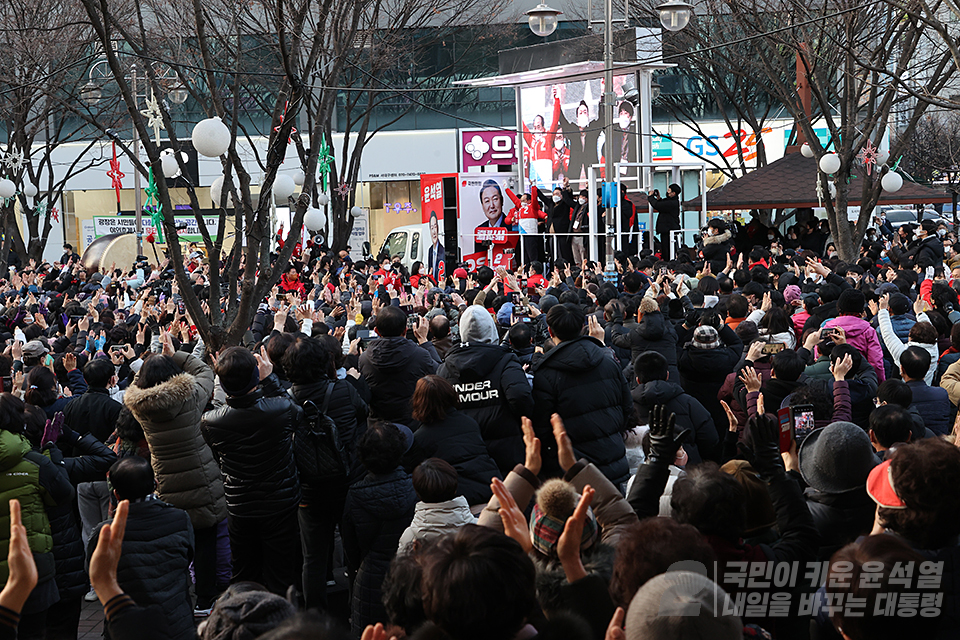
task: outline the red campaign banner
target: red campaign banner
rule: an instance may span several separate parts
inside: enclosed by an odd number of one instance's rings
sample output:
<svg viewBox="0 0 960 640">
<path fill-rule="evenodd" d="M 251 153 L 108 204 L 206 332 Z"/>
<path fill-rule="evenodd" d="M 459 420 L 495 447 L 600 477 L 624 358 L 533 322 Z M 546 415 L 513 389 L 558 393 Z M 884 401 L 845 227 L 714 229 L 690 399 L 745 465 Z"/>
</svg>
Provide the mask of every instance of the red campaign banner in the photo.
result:
<svg viewBox="0 0 960 640">
<path fill-rule="evenodd" d="M 469 272 L 474 272 L 482 266 L 487 266 L 494 268 L 502 266 L 508 269 L 513 269 L 513 255 L 505 253 L 494 248 L 492 265 L 489 259 L 487 252 L 483 251 L 463 256 L 463 261 L 467 263 Z"/>
<path fill-rule="evenodd" d="M 421 211 L 422 223 L 426 224 L 430 222 L 431 215 L 435 215 L 439 221 L 443 221 L 443 196 L 442 181 L 444 177 L 456 174 L 425 174 L 420 177 L 421 187 Z"/>
<path fill-rule="evenodd" d="M 508 241 L 507 235 L 508 229 L 504 227 L 490 227 L 484 228 L 478 227 L 476 230 L 476 242 L 490 241 L 496 244 L 506 244 Z"/>
</svg>

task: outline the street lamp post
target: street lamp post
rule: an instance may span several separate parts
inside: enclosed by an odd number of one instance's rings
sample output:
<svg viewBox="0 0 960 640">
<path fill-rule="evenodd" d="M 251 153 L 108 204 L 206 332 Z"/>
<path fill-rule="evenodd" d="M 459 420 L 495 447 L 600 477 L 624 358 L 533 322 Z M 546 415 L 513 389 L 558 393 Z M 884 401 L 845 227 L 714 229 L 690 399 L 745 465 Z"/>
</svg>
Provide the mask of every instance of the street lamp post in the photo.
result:
<svg viewBox="0 0 960 640">
<path fill-rule="evenodd" d="M 134 180 L 135 218 L 137 255 L 142 255 L 142 239 L 143 241 L 141 178 L 140 172 L 135 168 L 133 174 Z M 88 77 L 89 81 L 80 91 L 80 97 L 88 106 L 93 107 L 98 103 L 102 96 L 102 91 L 97 83 L 93 79 L 94 70 L 101 64 L 106 64 L 106 60 L 99 60 L 90 70 Z M 169 88 L 168 98 L 175 104 L 184 104 L 189 94 L 182 82 L 176 80 Z M 131 116 L 132 152 L 136 162 L 140 157 L 140 139 L 134 116 Z M 138 90 L 138 78 L 136 64 L 131 64 L 129 75 L 132 95 L 135 101 L 139 99 Z"/>
<path fill-rule="evenodd" d="M 615 174 L 613 146 L 615 94 L 613 84 L 613 0 L 604 0 L 604 51 L 603 55 L 604 71 L 604 133 L 606 150 L 604 156 L 604 192 L 607 201 L 606 232 L 607 272 L 614 270 L 613 260 L 620 199 L 620 195 Z M 656 7 L 662 26 L 669 31 L 678 31 L 686 27 L 693 13 L 693 6 L 681 0 L 670 0 Z M 542 3 L 527 13 L 532 32 L 540 37 L 550 35 L 557 28 L 557 17 L 561 12 Z M 650 71 L 642 71 L 645 76 L 640 88 L 641 118 L 650 123 L 652 103 L 657 97 L 652 92 L 660 87 L 649 81 Z M 648 134 L 642 145 L 645 153 L 644 162 L 650 162 L 652 158 L 652 142 Z"/>
</svg>

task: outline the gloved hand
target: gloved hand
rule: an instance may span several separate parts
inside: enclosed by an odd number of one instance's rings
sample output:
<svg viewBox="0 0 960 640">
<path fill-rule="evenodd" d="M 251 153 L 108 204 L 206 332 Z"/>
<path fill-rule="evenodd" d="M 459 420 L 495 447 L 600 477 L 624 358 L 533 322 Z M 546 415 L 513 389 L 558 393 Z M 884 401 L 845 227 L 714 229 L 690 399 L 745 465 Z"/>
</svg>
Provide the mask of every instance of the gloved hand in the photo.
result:
<svg viewBox="0 0 960 640">
<path fill-rule="evenodd" d="M 752 416 L 748 419 L 741 448 L 746 458 L 764 481 L 769 481 L 785 474 L 779 447 L 779 426 L 777 418 L 770 414 Z"/>
<path fill-rule="evenodd" d="M 674 460 L 683 440 L 691 430 L 683 430 L 680 434 L 675 434 L 676 417 L 674 413 L 668 413 L 665 405 L 654 405 L 650 412 L 650 453 L 646 460 L 650 464 L 670 465 Z"/>
<path fill-rule="evenodd" d="M 80 434 L 73 430 L 67 425 L 63 423 L 59 439 L 60 442 L 64 442 L 71 445 L 75 445 L 80 439 Z"/>
<path fill-rule="evenodd" d="M 52 419 L 46 421 L 41 443 L 42 446 L 51 443 L 56 443 L 60 436 L 64 421 L 64 416 L 62 412 L 57 412 Z"/>
</svg>

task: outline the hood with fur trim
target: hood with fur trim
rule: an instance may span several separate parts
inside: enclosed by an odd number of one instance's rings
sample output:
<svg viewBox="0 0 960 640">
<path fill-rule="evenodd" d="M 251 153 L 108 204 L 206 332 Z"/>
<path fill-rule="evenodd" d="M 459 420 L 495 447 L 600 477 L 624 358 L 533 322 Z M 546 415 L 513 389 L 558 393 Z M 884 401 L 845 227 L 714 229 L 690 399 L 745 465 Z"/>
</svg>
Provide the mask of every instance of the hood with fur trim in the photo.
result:
<svg viewBox="0 0 960 640">
<path fill-rule="evenodd" d="M 724 243 L 728 241 L 732 238 L 732 233 L 728 230 L 714 236 L 703 236 L 703 243 L 706 245 L 716 244 L 720 244 Z"/>
<path fill-rule="evenodd" d="M 143 422 L 142 416 L 148 416 L 149 422 L 164 422 L 172 419 L 181 413 L 187 403 L 196 403 L 197 389 L 194 376 L 187 373 L 182 373 L 172 377 L 160 384 L 150 388 L 144 389 L 132 384 L 127 389 L 124 395 L 124 403 L 139 420 Z"/>
<path fill-rule="evenodd" d="M 153 387 L 145 389 L 130 384 L 124 396 L 124 402 L 141 424 L 149 447 L 160 499 L 187 512 L 195 529 L 211 527 L 223 520 L 227 514 L 223 481 L 212 451 L 202 437 L 200 426 L 202 415 L 208 399 L 208 393 L 204 387 L 202 374 L 180 373 Z M 187 368 L 191 365 L 191 359 L 186 359 Z"/>
</svg>

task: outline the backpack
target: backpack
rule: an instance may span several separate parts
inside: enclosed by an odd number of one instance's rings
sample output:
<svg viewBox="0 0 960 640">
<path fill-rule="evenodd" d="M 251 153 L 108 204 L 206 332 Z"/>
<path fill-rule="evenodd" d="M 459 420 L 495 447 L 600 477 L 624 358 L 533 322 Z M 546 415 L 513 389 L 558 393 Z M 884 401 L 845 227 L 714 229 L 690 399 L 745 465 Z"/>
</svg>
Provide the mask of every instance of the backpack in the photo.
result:
<svg viewBox="0 0 960 640">
<path fill-rule="evenodd" d="M 293 447 L 295 460 L 301 479 L 309 483 L 317 483 L 328 480 L 341 480 L 347 477 L 348 467 L 347 458 L 341 444 L 337 427 L 333 420 L 326 414 L 335 382 L 329 382 L 325 394 L 322 409 L 318 409 L 314 402 L 308 400 L 301 405 L 304 413 L 302 420 L 295 430 L 293 436 Z"/>
</svg>

